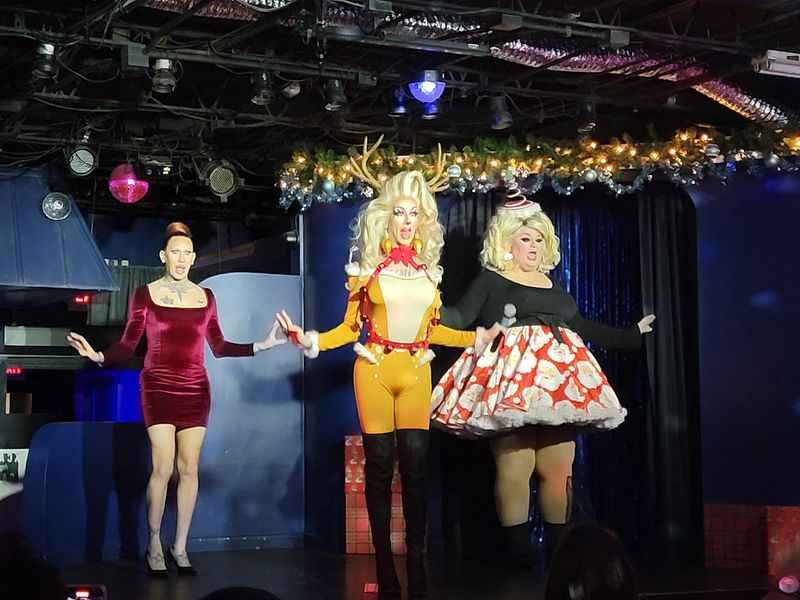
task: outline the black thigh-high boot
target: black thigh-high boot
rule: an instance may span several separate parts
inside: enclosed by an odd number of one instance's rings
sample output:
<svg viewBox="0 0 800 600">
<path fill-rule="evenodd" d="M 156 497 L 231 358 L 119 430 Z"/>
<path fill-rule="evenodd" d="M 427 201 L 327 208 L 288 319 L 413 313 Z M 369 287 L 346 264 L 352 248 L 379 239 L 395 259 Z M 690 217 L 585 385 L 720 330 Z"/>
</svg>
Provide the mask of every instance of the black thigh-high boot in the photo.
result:
<svg viewBox="0 0 800 600">
<path fill-rule="evenodd" d="M 557 524 L 546 522 L 544 522 L 544 530 L 545 560 L 546 568 L 549 568 L 551 564 L 553 556 L 557 548 L 563 533 L 566 527 L 566 524 Z"/>
<path fill-rule="evenodd" d="M 400 585 L 396 574 L 390 539 L 391 507 L 391 485 L 394 468 L 394 457 L 395 439 L 394 432 L 379 434 L 362 434 L 365 456 L 365 494 L 373 542 L 376 554 L 376 573 L 381 597 L 393 596 L 400 597 Z"/>
<path fill-rule="evenodd" d="M 426 483 L 428 464 L 429 431 L 420 429 L 401 429 L 397 431 L 400 469 L 402 484 L 403 510 L 406 528 L 408 588 L 410 597 L 427 597 L 427 577 L 424 557 L 427 517 L 427 492 Z"/>
<path fill-rule="evenodd" d="M 512 569 L 532 569 L 536 562 L 536 553 L 530 539 L 531 531 L 530 525 L 527 521 L 517 525 L 502 527 L 506 545 L 507 555 L 506 559 L 508 567 Z"/>
</svg>

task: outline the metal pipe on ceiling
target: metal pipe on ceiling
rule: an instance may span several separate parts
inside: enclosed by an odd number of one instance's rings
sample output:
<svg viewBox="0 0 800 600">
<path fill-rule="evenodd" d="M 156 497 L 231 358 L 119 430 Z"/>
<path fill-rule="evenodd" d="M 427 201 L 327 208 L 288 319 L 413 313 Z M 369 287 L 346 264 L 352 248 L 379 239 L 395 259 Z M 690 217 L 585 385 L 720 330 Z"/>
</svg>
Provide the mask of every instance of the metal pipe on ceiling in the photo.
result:
<svg viewBox="0 0 800 600">
<path fill-rule="evenodd" d="M 678 63 L 673 64 L 656 52 L 638 51 L 638 57 L 628 49 L 599 49 L 581 54 L 563 44 L 551 43 L 549 47 L 537 47 L 533 43 L 516 41 L 487 49 L 477 44 L 438 41 L 432 38 L 441 27 L 440 22 L 409 18 L 413 25 L 401 22 L 386 28 L 383 40 L 368 36 L 355 27 L 359 11 L 330 2 L 325 19 L 324 35 L 328 38 L 379 46 L 434 51 L 464 56 L 482 57 L 488 54 L 496 58 L 527 65 L 533 68 L 572 72 L 634 75 L 624 63 L 645 64 L 634 74 L 638 77 L 666 79 L 672 81 L 694 78 L 702 79 L 709 71 L 698 65 L 684 68 Z M 563 34 L 603 38 L 610 30 L 627 31 L 633 36 L 659 44 L 697 48 L 702 50 L 752 56 L 753 49 L 744 44 L 647 31 L 639 29 L 496 8 L 471 9 L 461 6 L 442 2 L 422 3 L 411 0 L 393 1 L 393 7 L 446 15 L 458 19 L 473 19 L 480 16 L 507 15 L 520 18 L 523 27 Z M 795 113 L 777 105 L 757 98 L 737 86 L 716 79 L 692 85 L 692 89 L 745 117 L 769 126 L 781 127 L 798 117 Z M 147 0 L 150 7 L 173 5 L 183 0 Z M 658 63 L 670 71 L 665 74 L 646 68 Z M 408 39 L 408 33 L 414 33 L 417 39 Z M 403 37 L 393 35 L 401 31 Z"/>
<path fill-rule="evenodd" d="M 599 49 L 572 58 L 562 63 L 552 66 L 550 70 L 578 73 L 597 73 L 602 71 L 629 76 L 629 68 L 624 66 L 635 56 L 643 57 L 637 76 L 662 79 L 675 82 L 692 78 L 702 78 L 710 71 L 700 64 L 671 69 L 670 75 L 661 75 L 661 68 L 670 64 L 668 60 L 644 50 L 627 48 L 611 52 Z M 797 113 L 756 97 L 739 87 L 716 78 L 709 81 L 703 81 L 691 86 L 696 91 L 749 119 L 773 127 L 782 127 L 799 119 Z M 545 46 L 538 46 L 533 43 L 514 42 L 492 49 L 492 55 L 501 59 L 533 67 L 537 67 L 569 52 L 571 48 L 566 42 L 559 46 L 552 41 Z M 614 64 L 619 65 L 619 69 L 614 69 Z M 652 70 L 643 70 L 649 66 Z"/>
</svg>

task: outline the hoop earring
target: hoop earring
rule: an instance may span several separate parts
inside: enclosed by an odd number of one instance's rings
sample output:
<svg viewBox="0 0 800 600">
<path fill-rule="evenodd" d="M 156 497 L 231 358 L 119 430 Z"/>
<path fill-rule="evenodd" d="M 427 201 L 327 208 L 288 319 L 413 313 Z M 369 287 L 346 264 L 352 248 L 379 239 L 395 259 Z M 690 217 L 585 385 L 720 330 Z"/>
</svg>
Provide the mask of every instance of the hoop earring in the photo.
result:
<svg viewBox="0 0 800 600">
<path fill-rule="evenodd" d="M 392 242 L 388 237 L 384 237 L 380 244 L 380 247 L 384 255 L 389 255 L 392 249 Z"/>
</svg>

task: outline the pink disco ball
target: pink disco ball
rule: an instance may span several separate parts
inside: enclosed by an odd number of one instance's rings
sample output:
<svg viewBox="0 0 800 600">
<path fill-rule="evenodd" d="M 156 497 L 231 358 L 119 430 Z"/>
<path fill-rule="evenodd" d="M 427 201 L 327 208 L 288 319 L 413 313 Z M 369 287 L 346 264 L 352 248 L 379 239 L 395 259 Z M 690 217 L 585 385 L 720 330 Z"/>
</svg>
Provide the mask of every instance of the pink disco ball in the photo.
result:
<svg viewBox="0 0 800 600">
<path fill-rule="evenodd" d="M 119 165 L 113 169 L 109 178 L 109 190 L 114 197 L 121 203 L 130 204 L 138 202 L 146 195 L 149 188 L 149 183 L 138 178 L 134 169 L 130 163 L 125 163 Z"/>
<path fill-rule="evenodd" d="M 778 588 L 779 586 L 780 591 L 786 594 L 793 594 L 797 593 L 800 588 L 800 583 L 797 577 L 793 576 L 783 576 L 779 581 Z"/>
</svg>

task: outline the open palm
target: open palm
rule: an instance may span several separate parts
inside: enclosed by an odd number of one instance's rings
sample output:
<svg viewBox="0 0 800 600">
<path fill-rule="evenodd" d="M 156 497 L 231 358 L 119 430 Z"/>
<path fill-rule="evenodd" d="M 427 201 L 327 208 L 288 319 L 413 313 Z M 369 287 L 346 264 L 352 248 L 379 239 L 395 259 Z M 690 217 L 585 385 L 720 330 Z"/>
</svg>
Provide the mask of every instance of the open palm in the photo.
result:
<svg viewBox="0 0 800 600">
<path fill-rule="evenodd" d="M 68 344 L 76 350 L 80 355 L 90 359 L 94 362 L 98 363 L 102 362 L 102 357 L 100 353 L 96 352 L 88 341 L 80 334 L 74 332 L 70 332 L 66 337 Z"/>
</svg>

